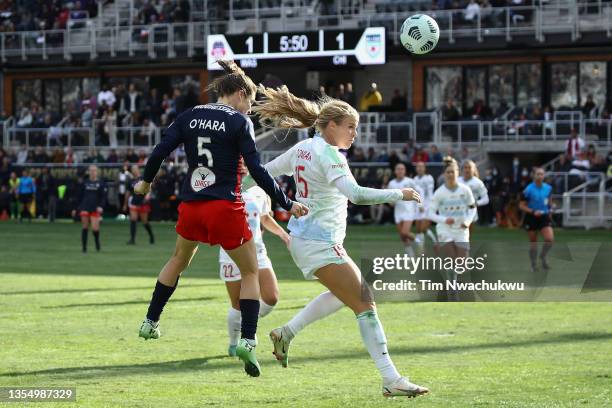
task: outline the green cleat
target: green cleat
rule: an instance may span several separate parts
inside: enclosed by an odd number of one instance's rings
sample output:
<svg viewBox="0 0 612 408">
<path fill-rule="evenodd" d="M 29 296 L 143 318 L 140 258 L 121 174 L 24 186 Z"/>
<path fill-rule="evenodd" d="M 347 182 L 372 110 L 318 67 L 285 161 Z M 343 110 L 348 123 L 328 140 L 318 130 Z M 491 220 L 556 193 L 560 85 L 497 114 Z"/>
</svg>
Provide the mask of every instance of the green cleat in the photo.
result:
<svg viewBox="0 0 612 408">
<path fill-rule="evenodd" d="M 237 346 L 235 345 L 229 345 L 228 350 L 228 355 L 231 357 L 235 357 L 237 356 L 236 352 Z"/>
<path fill-rule="evenodd" d="M 146 339 L 144 340 L 153 339 L 158 339 L 161 335 L 159 327 L 159 323 L 146 318 L 143 322 L 140 329 L 139 333 L 139 337 Z"/>
<path fill-rule="evenodd" d="M 284 327 L 274 329 L 270 332 L 269 336 L 273 344 L 273 354 L 277 360 L 285 369 L 288 365 L 288 353 L 290 342 L 290 337 Z"/>
<path fill-rule="evenodd" d="M 255 340 L 241 338 L 237 346 L 236 350 L 236 354 L 244 363 L 244 367 L 245 371 L 249 376 L 256 377 L 260 376 L 261 372 L 260 366 L 256 358 L 255 352 L 255 348 L 257 344 Z"/>
</svg>

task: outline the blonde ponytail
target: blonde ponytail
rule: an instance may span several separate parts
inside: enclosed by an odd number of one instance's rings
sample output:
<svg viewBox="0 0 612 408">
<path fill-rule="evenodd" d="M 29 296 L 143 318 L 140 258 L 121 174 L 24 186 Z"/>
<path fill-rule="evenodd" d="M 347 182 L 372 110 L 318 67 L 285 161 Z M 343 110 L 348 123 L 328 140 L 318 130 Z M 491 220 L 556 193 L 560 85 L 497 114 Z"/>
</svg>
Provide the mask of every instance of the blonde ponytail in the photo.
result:
<svg viewBox="0 0 612 408">
<path fill-rule="evenodd" d="M 314 102 L 299 98 L 289 92 L 286 86 L 275 89 L 267 88 L 260 84 L 258 90 L 265 98 L 257 102 L 252 111 L 260 116 L 261 122 L 264 126 L 279 128 L 306 128 L 315 127 L 320 133 L 332 120 L 339 125 L 346 117 L 354 120 L 355 124 L 359 122 L 359 116 L 356 110 L 347 103 L 337 99 L 326 97 Z"/>
</svg>

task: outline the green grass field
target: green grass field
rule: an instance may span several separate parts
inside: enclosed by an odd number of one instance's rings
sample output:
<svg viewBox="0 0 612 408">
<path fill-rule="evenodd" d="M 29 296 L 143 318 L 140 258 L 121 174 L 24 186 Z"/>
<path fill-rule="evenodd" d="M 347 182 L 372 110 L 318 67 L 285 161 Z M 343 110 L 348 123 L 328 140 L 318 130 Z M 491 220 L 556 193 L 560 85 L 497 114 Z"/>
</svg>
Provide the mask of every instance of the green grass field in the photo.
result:
<svg viewBox="0 0 612 408">
<path fill-rule="evenodd" d="M 159 242 L 152 247 L 146 243 L 144 230 L 140 227 L 137 247 L 127 247 L 128 224 L 109 222 L 102 225 L 103 252 L 80 254 L 80 225 L 65 223 L 54 225 L 0 223 L 0 386 L 77 387 L 78 403 L 50 403 L 43 406 L 124 407 L 192 407 L 215 406 L 252 407 L 534 407 L 612 407 L 612 305 L 608 303 L 379 303 L 379 314 L 386 330 L 391 355 L 401 372 L 432 390 L 428 396 L 412 399 L 382 399 L 379 376 L 362 343 L 354 317 L 346 309 L 305 329 L 292 344 L 289 369 L 279 367 L 271 354 L 266 332 L 285 322 L 323 288 L 317 283 L 304 281 L 280 241 L 267 237 L 268 248 L 280 281 L 281 300 L 275 311 L 260 322 L 258 351 L 263 371 L 261 378 L 247 378 L 237 360 L 226 357 L 225 315 L 228 307 L 224 285 L 218 278 L 217 250 L 202 246 L 162 317 L 162 339 L 146 342 L 136 337 L 159 270 L 172 251 L 175 233 L 171 224 L 154 225 Z M 346 247 L 355 256 L 361 243 L 388 239 L 396 234 L 392 227 L 350 227 Z M 557 231 L 557 240 L 609 240 L 609 232 Z M 523 231 L 477 230 L 480 238 L 513 242 L 526 239 Z"/>
</svg>

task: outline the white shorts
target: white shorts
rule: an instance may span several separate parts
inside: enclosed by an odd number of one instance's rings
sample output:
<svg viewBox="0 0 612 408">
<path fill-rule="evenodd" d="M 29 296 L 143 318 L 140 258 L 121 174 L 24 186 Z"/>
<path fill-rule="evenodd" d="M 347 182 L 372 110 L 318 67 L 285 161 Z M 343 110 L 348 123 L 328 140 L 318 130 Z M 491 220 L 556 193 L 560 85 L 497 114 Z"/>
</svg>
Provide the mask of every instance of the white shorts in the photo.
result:
<svg viewBox="0 0 612 408">
<path fill-rule="evenodd" d="M 225 282 L 230 282 L 237 281 L 241 280 L 241 276 L 240 271 L 236 264 L 227 255 L 227 258 L 221 256 L 219 261 L 220 267 L 220 278 Z M 258 265 L 258 269 L 272 269 L 272 264 L 270 259 L 268 256 L 266 251 L 258 251 L 257 257 Z"/>
<path fill-rule="evenodd" d="M 469 229 L 448 228 L 446 224 L 437 224 L 436 231 L 439 243 L 442 244 L 446 243 L 453 242 L 458 246 L 469 250 L 470 244 Z"/>
<path fill-rule="evenodd" d="M 343 264 L 348 262 L 349 258 L 341 243 L 333 243 L 329 242 L 303 239 L 298 237 L 291 236 L 290 253 L 295 263 L 302 272 L 305 279 L 310 280 L 317 279 L 314 273 L 321 268 L 327 265 L 334 264 Z"/>
<path fill-rule="evenodd" d="M 395 223 L 398 224 L 405 221 L 413 221 L 418 218 L 416 218 L 417 214 L 416 215 L 416 210 L 412 208 L 410 209 L 401 209 L 395 208 L 394 213 L 394 215 Z"/>
<path fill-rule="evenodd" d="M 415 219 L 418 220 L 427 220 L 428 218 L 428 205 L 429 204 L 425 203 L 421 206 L 417 206 L 416 211 L 416 215 Z"/>
</svg>

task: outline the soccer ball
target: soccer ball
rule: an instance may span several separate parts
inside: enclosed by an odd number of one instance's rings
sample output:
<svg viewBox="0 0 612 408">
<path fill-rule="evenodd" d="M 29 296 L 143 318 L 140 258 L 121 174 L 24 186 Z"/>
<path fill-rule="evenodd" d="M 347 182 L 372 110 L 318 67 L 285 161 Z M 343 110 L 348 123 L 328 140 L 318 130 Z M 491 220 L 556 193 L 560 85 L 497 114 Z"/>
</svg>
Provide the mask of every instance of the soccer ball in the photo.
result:
<svg viewBox="0 0 612 408">
<path fill-rule="evenodd" d="M 409 51 L 415 54 L 424 54 L 433 50 L 438 43 L 440 32 L 438 25 L 432 17 L 424 14 L 418 14 L 407 18 L 402 25 L 400 31 L 400 39 L 403 46 Z"/>
</svg>

